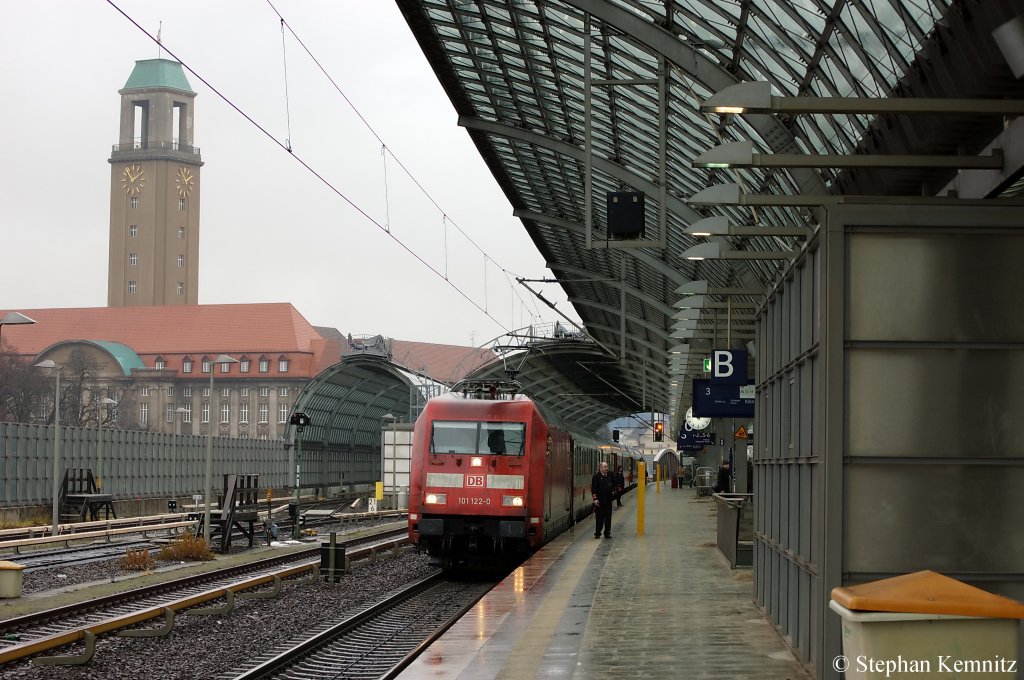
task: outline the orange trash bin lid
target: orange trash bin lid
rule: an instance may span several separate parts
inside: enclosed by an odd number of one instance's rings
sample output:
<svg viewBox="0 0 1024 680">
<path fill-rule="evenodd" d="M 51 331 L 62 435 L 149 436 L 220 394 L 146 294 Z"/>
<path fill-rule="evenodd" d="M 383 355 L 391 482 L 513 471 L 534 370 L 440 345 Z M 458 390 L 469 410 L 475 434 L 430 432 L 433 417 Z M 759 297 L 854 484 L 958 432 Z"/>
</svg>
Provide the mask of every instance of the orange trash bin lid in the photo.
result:
<svg viewBox="0 0 1024 680">
<path fill-rule="evenodd" d="M 1019 619 L 1024 618 L 1024 604 L 1009 598 L 988 592 L 930 570 L 926 570 L 854 586 L 833 588 L 831 595 L 833 600 L 850 610 L 953 615 L 978 617 Z"/>
</svg>

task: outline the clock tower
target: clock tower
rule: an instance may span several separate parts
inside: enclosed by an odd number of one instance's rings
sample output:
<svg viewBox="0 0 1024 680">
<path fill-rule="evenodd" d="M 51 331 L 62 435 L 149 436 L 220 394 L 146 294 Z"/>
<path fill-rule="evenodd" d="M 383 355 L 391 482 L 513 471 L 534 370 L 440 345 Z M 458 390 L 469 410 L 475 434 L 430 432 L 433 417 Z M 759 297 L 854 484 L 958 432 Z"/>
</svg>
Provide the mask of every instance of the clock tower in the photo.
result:
<svg viewBox="0 0 1024 680">
<path fill-rule="evenodd" d="M 108 306 L 129 306 L 198 304 L 198 281 L 200 170 L 202 164 L 199 149 L 193 145 L 194 96 L 180 62 L 163 59 L 139 60 L 121 91 L 120 135 L 109 160 L 111 168 L 110 232 L 108 274 Z"/>
</svg>

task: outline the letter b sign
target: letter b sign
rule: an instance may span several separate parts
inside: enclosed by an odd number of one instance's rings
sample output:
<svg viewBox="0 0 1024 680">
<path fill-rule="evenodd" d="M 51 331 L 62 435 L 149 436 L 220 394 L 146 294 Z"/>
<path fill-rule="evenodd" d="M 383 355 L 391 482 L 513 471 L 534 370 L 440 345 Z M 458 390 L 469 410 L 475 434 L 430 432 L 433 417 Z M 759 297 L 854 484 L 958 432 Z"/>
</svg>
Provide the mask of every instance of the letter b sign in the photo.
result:
<svg viewBox="0 0 1024 680">
<path fill-rule="evenodd" d="M 728 385 L 747 385 L 748 377 L 747 352 L 743 350 L 713 350 L 712 359 L 711 382 L 715 384 Z"/>
</svg>

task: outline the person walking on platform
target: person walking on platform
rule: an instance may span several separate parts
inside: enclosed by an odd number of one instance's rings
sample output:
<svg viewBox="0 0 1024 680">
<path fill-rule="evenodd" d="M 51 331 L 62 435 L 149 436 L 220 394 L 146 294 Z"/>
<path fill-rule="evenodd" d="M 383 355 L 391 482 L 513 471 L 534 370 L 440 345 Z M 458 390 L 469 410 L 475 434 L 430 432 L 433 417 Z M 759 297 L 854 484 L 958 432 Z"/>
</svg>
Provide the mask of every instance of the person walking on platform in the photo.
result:
<svg viewBox="0 0 1024 680">
<path fill-rule="evenodd" d="M 596 525 L 594 538 L 599 538 L 603 529 L 605 538 L 611 538 L 611 520 L 615 483 L 615 478 L 609 471 L 609 467 L 607 462 L 602 461 L 599 466 L 599 470 L 594 473 L 592 480 L 592 492 Z"/>
<path fill-rule="evenodd" d="M 716 483 L 713 489 L 714 493 L 729 493 L 732 491 L 731 484 L 731 474 L 729 460 L 724 460 L 719 467 Z"/>
<path fill-rule="evenodd" d="M 621 496 L 624 490 L 625 481 L 621 466 L 616 468 L 615 479 L 615 499 L 618 507 L 622 507 Z"/>
</svg>

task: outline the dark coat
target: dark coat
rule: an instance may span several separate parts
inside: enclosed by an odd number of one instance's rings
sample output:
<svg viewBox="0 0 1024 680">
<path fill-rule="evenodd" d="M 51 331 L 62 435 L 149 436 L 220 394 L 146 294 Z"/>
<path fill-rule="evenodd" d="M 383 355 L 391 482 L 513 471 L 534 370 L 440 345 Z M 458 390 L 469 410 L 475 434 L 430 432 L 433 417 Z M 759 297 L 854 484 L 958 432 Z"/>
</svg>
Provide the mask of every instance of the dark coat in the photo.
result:
<svg viewBox="0 0 1024 680">
<path fill-rule="evenodd" d="M 624 490 L 625 484 L 625 479 L 623 474 L 621 470 L 615 473 L 615 484 L 619 491 Z"/>
<path fill-rule="evenodd" d="M 610 472 L 606 475 L 602 475 L 599 471 L 594 473 L 592 480 L 592 495 L 603 505 L 607 505 L 611 503 L 613 499 L 615 486 L 615 476 Z"/>
</svg>

